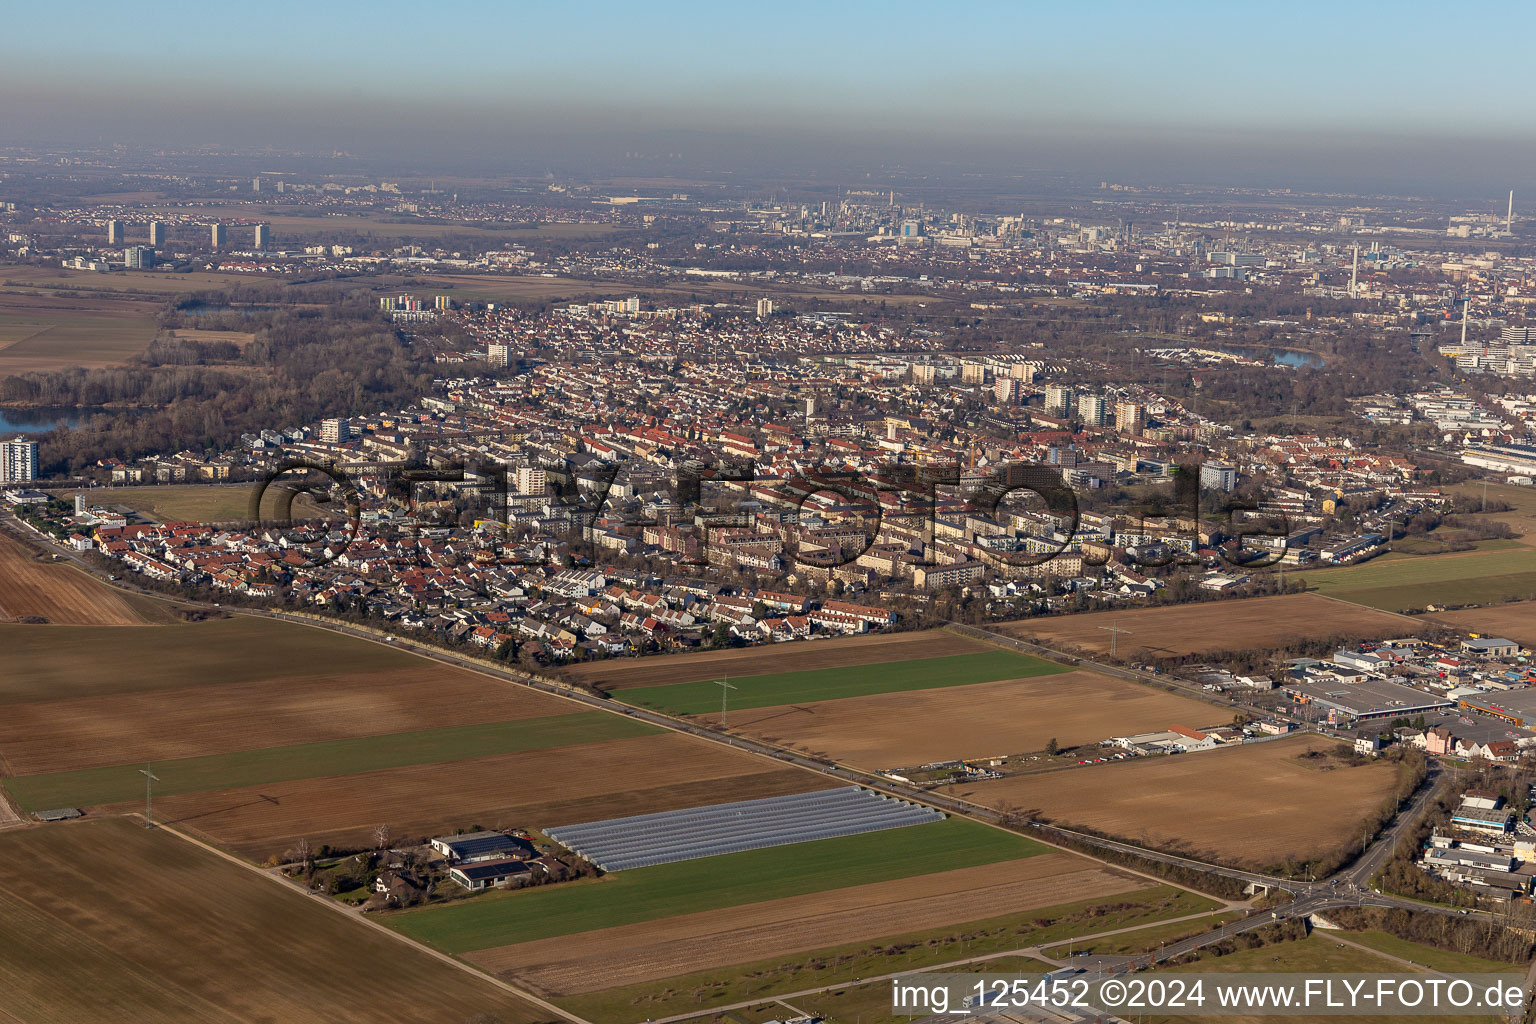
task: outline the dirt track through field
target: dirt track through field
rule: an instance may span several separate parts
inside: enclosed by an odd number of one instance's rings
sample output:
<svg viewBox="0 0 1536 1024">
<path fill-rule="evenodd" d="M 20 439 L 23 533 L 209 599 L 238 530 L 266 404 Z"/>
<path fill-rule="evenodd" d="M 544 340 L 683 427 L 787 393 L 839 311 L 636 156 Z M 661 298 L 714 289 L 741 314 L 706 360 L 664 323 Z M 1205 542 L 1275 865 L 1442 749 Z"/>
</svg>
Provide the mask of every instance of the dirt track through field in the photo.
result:
<svg viewBox="0 0 1536 1024">
<path fill-rule="evenodd" d="M 376 825 L 389 823 L 396 835 L 429 834 L 476 825 L 490 828 L 543 827 L 750 798 L 829 788 L 833 781 L 808 771 L 782 767 L 706 741 L 669 733 L 458 761 L 167 797 L 155 800 L 156 815 L 257 861 L 285 850 L 299 837 L 308 837 L 315 846 L 368 843 Z M 109 809 L 127 811 L 140 805 L 123 804 Z"/>
<path fill-rule="evenodd" d="M 113 626 L 143 626 L 154 621 L 121 594 L 101 584 L 73 567 L 36 559 L 34 551 L 7 532 L 0 530 L 0 621 L 13 622 L 31 618 L 41 618 L 52 624 Z M 171 618 L 168 612 L 162 622 Z"/>
<path fill-rule="evenodd" d="M 766 646 L 646 658 L 622 658 L 590 663 L 567 670 L 575 681 L 607 688 L 656 686 L 715 678 L 723 675 L 748 676 L 853 666 L 972 653 L 989 649 L 984 644 L 941 630 L 922 631 L 793 642 Z"/>
<path fill-rule="evenodd" d="M 1130 633 L 1118 634 L 1117 653 L 1123 658 L 1172 657 L 1213 652 L 1277 648 L 1296 641 L 1351 636 L 1399 637 L 1413 633 L 1413 621 L 1395 614 L 1333 601 L 1316 594 L 1286 595 L 1036 618 L 1001 624 L 998 631 L 1051 646 L 1060 646 L 1100 654 L 1109 654 L 1113 635 L 1107 627 L 1117 627 Z"/>
<path fill-rule="evenodd" d="M 569 714 L 580 709 L 565 701 L 523 688 L 500 685 L 465 673 L 441 673 L 429 680 L 415 667 L 364 673 L 291 676 L 260 681 L 86 697 L 8 706 L 0 720 L 0 747 L 12 775 L 83 769 L 469 724 Z"/>
<path fill-rule="evenodd" d="M 1396 767 L 1383 761 L 1352 767 L 1332 758 L 1301 759 L 1302 751 L 1338 749 L 1341 744 L 1314 736 L 1297 737 L 1177 755 L 1067 768 L 1058 771 L 946 786 L 940 791 L 990 807 L 1037 814 L 1064 825 L 1086 826 L 1102 833 L 1263 869 L 1290 856 L 1311 857 L 1361 842 L 1357 825 L 1389 800 L 1396 781 Z"/>
<path fill-rule="evenodd" d="M 868 769 L 908 767 L 944 760 L 998 756 L 1043 750 L 1052 737 L 1065 747 L 1094 743 L 1109 736 L 1167 729 L 1172 723 L 1197 728 L 1222 718 L 1220 709 L 1151 687 L 1084 670 L 1055 675 L 744 710 L 730 713 L 729 724 L 736 731 Z M 707 719 L 718 726 L 718 714 Z"/>
<path fill-rule="evenodd" d="M 1019 860 L 734 907 L 584 933 L 573 942 L 571 935 L 470 953 L 466 959 L 494 973 L 507 975 L 548 994 L 571 995 L 671 977 L 679 974 L 967 922 L 1145 888 L 1145 880 L 1097 866 L 1078 856 L 1052 853 Z"/>
</svg>

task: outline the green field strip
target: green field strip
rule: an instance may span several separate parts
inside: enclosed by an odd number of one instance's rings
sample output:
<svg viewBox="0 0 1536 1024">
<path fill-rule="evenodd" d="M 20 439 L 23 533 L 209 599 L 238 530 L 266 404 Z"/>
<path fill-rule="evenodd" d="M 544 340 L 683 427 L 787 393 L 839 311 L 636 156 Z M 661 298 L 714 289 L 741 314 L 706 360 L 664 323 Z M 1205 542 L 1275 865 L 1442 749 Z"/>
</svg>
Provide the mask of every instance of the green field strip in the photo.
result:
<svg viewBox="0 0 1536 1024">
<path fill-rule="evenodd" d="M 996 650 L 868 665 L 730 678 L 729 706 L 733 709 L 744 709 L 964 685 L 1069 672 L 1067 667 L 1025 654 Z M 707 680 L 686 683 L 615 690 L 612 697 L 626 703 L 681 714 L 704 714 L 718 711 L 721 703 L 721 683 Z"/>
<path fill-rule="evenodd" d="M 554 1002 L 586 1019 L 604 1024 L 631 1024 L 697 1010 L 700 1004 L 718 1006 L 845 982 L 1057 941 L 1080 935 L 1189 915 L 1216 906 L 1214 901 L 1163 885 L 1136 892 L 1116 894 L 979 919 L 971 922 L 894 934 L 875 940 L 831 946 L 577 995 L 555 997 Z M 881 981 L 876 998 L 860 998 L 861 985 L 792 999 L 795 1006 L 834 1022 L 908 1021 L 906 1017 L 890 1018 L 890 985 Z M 1033 971 L 1046 962 L 1012 955 L 945 969 L 956 973 Z M 703 1024 L 714 1014 L 704 1014 L 695 1024 Z"/>
<path fill-rule="evenodd" d="M 424 764 L 431 764 L 640 736 L 661 732 L 655 727 L 600 710 L 563 715 L 301 744 L 155 762 L 155 795 L 172 795 L 284 782 Z M 131 764 L 112 767 L 48 773 L 5 779 L 4 786 L 25 810 L 113 803 L 141 798 L 144 794 L 143 764 Z"/>
<path fill-rule="evenodd" d="M 1357 565 L 1304 570 L 1293 574 L 1321 593 L 1338 596 L 1342 592 L 1394 587 L 1412 587 L 1453 583 L 1460 581 L 1474 582 L 1491 577 L 1536 572 L 1536 548 L 1519 548 L 1430 555 L 1386 554 Z"/>
<path fill-rule="evenodd" d="M 1023 858 L 1050 851 L 1029 839 L 963 819 L 951 820 L 616 872 L 599 880 L 492 894 L 465 902 L 389 915 L 384 921 L 403 933 L 453 954 L 681 915 Z"/>
</svg>

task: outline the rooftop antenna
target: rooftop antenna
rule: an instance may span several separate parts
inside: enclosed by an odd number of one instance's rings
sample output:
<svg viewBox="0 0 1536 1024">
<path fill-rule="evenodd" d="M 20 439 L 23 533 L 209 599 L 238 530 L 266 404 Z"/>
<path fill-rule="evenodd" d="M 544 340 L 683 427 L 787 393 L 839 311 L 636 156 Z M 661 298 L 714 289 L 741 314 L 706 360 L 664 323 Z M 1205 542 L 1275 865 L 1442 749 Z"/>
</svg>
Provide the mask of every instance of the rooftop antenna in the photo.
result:
<svg viewBox="0 0 1536 1024">
<path fill-rule="evenodd" d="M 1105 631 L 1111 632 L 1111 655 L 1112 659 L 1117 657 L 1117 645 L 1118 637 L 1121 633 L 1130 634 L 1134 631 L 1118 627 L 1118 618 L 1116 618 L 1113 625 L 1109 627 L 1098 626 L 1098 629 Z"/>
<path fill-rule="evenodd" d="M 722 687 L 722 699 L 721 726 L 722 730 L 727 729 L 728 692 L 738 688 L 729 684 L 728 675 L 717 683 Z"/>
<path fill-rule="evenodd" d="M 140 774 L 144 775 L 146 779 L 146 808 L 145 815 L 147 828 L 154 828 L 152 809 L 152 786 L 154 781 L 158 781 L 158 777 L 152 772 L 152 764 L 147 764 L 145 769 L 139 770 Z"/>
</svg>

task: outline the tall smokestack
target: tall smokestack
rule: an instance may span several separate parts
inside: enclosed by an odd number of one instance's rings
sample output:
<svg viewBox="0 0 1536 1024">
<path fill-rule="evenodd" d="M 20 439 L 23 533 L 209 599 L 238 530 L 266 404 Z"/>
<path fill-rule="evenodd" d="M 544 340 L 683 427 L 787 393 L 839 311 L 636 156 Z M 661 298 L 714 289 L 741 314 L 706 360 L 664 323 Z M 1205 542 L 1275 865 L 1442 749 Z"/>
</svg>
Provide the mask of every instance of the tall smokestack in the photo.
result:
<svg viewBox="0 0 1536 1024">
<path fill-rule="evenodd" d="M 1359 247 L 1357 242 L 1354 246 L 1354 252 L 1351 279 L 1349 290 L 1349 294 L 1352 299 L 1357 297 L 1357 281 L 1358 267 Z"/>
<path fill-rule="evenodd" d="M 1466 343 L 1467 329 L 1467 323 L 1470 311 L 1470 292 L 1464 296 L 1463 305 L 1463 313 L 1461 325 L 1461 333 L 1460 344 L 1464 348 Z"/>
<path fill-rule="evenodd" d="M 1513 196 L 1512 188 L 1509 193 L 1508 206 L 1506 220 L 1506 233 L 1512 233 L 1512 218 Z"/>
</svg>

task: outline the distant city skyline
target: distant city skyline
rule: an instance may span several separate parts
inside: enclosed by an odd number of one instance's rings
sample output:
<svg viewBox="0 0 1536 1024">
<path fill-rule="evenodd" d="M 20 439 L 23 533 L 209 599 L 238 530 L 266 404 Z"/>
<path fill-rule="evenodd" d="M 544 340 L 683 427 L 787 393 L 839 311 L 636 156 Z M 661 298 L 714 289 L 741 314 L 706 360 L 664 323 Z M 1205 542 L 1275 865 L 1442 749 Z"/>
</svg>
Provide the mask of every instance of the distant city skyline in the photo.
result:
<svg viewBox="0 0 1536 1024">
<path fill-rule="evenodd" d="M 365 156 L 428 157 L 460 165 L 526 160 L 612 158 L 652 149 L 694 169 L 771 158 L 813 166 L 817 159 L 1003 165 L 1022 160 L 1022 171 L 1193 181 L 1319 182 L 1334 168 L 1349 186 L 1522 187 L 1536 148 L 1528 75 L 1516 58 L 1477 59 L 1477 53 L 1536 28 L 1536 10 L 1514 5 L 1481 9 L 1473 23 L 1426 4 L 1103 4 L 1092 7 L 985 4 L 942 10 L 910 3 L 780 4 L 758 10 L 698 3 L 533 5 L 463 4 L 429 10 L 390 1 L 365 8 L 278 2 L 258 6 L 84 5 L 12 11 L 0 56 L 8 103 L 0 115 L 0 141 L 126 141 L 332 147 Z"/>
</svg>

